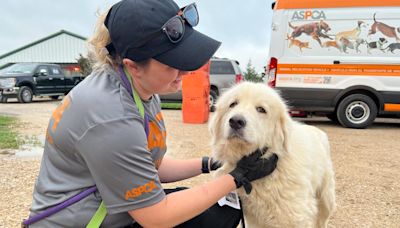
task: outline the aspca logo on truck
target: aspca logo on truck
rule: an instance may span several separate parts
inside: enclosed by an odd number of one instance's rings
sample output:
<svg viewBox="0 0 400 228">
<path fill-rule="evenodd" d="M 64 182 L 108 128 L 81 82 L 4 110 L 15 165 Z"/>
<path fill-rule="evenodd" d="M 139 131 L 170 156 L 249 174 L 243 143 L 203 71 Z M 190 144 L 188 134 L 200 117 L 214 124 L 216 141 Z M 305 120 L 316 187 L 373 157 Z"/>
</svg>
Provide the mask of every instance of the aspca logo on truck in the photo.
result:
<svg viewBox="0 0 400 228">
<path fill-rule="evenodd" d="M 316 20 L 325 19 L 326 21 L 326 16 L 324 12 L 325 11 L 319 10 L 298 10 L 300 11 L 296 11 L 293 13 L 292 20 L 309 20 L 311 19 Z"/>
</svg>

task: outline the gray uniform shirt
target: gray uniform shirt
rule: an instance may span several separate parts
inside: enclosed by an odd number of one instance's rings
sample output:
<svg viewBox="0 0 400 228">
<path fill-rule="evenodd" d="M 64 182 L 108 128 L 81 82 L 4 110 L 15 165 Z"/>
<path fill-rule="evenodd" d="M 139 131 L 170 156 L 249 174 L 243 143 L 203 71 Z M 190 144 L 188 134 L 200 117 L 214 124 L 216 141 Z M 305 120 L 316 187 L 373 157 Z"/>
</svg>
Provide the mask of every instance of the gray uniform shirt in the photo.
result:
<svg viewBox="0 0 400 228">
<path fill-rule="evenodd" d="M 32 225 L 29 227 L 85 227 L 103 200 L 106 206 L 108 213 L 101 227 L 121 227 L 133 222 L 127 211 L 152 205 L 164 199 L 165 195 L 159 180 L 157 169 L 166 151 L 166 134 L 158 97 L 154 96 L 149 101 L 143 102 L 144 107 L 149 119 L 148 125 L 149 133 L 147 137 L 144 128 L 144 121 L 140 114 L 132 96 L 123 85 L 119 74 L 111 69 L 103 69 L 94 72 L 72 90 L 63 100 L 51 116 L 48 126 L 45 147 L 38 178 L 35 185 L 31 210 L 31 216 L 41 212 L 48 208 L 60 203 L 94 185 L 98 188 L 97 192 L 51 216 Z"/>
</svg>

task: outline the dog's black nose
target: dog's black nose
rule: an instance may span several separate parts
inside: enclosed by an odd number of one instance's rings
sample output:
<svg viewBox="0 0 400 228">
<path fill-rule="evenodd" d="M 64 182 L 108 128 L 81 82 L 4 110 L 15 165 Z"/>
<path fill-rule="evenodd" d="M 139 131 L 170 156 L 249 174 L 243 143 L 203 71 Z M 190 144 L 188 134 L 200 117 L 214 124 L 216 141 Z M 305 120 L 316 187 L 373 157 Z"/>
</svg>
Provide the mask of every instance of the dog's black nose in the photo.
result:
<svg viewBox="0 0 400 228">
<path fill-rule="evenodd" d="M 238 130 L 245 127 L 246 123 L 246 121 L 243 116 L 234 116 L 229 119 L 229 124 L 232 129 L 237 130 Z"/>
</svg>

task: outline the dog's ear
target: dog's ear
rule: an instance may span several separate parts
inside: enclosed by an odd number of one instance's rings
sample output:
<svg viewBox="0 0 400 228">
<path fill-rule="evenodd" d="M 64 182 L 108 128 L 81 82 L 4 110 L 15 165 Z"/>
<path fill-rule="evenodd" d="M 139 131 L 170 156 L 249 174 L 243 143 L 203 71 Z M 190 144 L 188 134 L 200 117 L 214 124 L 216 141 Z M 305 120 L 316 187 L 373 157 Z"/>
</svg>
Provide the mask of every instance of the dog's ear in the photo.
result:
<svg viewBox="0 0 400 228">
<path fill-rule="evenodd" d="M 220 106 L 219 108 L 218 105 L 214 107 L 214 113 L 210 119 L 208 126 L 209 131 L 212 137 L 213 139 L 217 133 L 218 134 L 217 130 L 218 130 L 221 123 L 222 115 L 220 111 L 219 113 Z"/>
<path fill-rule="evenodd" d="M 290 123 L 291 120 L 289 114 L 285 111 L 280 117 L 275 126 L 273 140 L 273 148 L 277 148 L 281 149 L 285 151 L 289 151 L 289 140 L 290 134 L 289 136 L 290 128 L 291 124 Z"/>
</svg>

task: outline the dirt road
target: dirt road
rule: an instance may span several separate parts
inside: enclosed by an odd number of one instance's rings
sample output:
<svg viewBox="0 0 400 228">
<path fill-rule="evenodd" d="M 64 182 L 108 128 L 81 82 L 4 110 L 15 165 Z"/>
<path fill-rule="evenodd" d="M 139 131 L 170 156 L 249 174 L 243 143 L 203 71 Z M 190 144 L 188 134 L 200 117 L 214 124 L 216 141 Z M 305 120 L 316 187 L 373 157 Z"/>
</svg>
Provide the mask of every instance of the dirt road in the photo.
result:
<svg viewBox="0 0 400 228">
<path fill-rule="evenodd" d="M 330 227 L 399 227 L 400 219 L 400 120 L 379 120 L 368 129 L 362 130 L 346 129 L 330 122 L 324 118 L 310 118 L 302 121 L 320 128 L 328 134 L 331 143 L 332 157 L 336 174 L 337 211 L 330 222 Z M 31 201 L 33 185 L 40 166 L 40 158 L 36 157 L 19 158 L 8 154 L 2 154 L 0 158 L 0 227 L 20 227 L 20 221 L 28 215 L 28 211 Z M 163 112 L 168 132 L 168 153 L 172 156 L 182 158 L 191 158 L 209 154 L 209 136 L 206 124 L 195 125 L 182 123 L 181 112 L 174 110 L 165 110 Z M 29 104 L 10 103 L 6 104 L 0 104 L 0 115 L 5 114 L 17 116 L 23 124 L 16 128 L 20 133 L 29 136 L 42 137 L 45 133 L 49 117 L 59 101 L 52 101 L 41 99 Z M 192 186 L 207 180 L 208 176 L 204 175 L 189 181 L 180 182 L 176 185 Z"/>
</svg>

